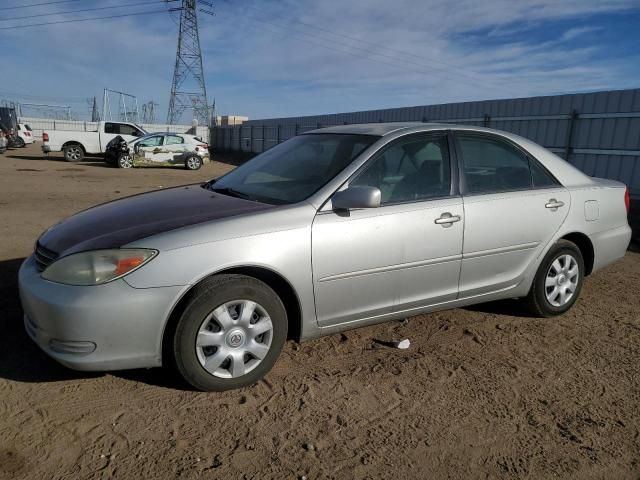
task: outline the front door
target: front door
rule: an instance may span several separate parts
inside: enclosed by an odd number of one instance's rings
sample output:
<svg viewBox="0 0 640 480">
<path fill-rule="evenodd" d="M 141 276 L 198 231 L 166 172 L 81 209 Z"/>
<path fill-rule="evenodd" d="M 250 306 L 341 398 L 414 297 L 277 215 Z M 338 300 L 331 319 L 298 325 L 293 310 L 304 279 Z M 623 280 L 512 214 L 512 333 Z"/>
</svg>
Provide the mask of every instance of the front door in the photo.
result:
<svg viewBox="0 0 640 480">
<path fill-rule="evenodd" d="M 362 321 L 374 321 L 389 314 L 420 309 L 433 304 L 455 299 L 457 295 L 462 248 L 463 216 L 462 200 L 451 187 L 451 168 L 446 134 L 410 135 L 397 140 L 382 149 L 349 182 L 349 186 L 375 186 L 382 191 L 382 203 L 378 208 L 337 211 L 325 209 L 318 213 L 312 227 L 312 254 L 314 285 L 318 323 L 323 326 Z"/>
<path fill-rule="evenodd" d="M 183 137 L 179 135 L 165 135 L 165 146 L 167 153 L 167 162 L 174 164 L 184 164 L 186 155 L 188 148 Z"/>
<path fill-rule="evenodd" d="M 567 216 L 571 200 L 568 191 L 536 160 L 519 148 L 498 136 L 487 134 L 457 133 L 458 149 L 462 157 L 462 177 L 465 184 L 464 202 L 465 220 L 463 257 L 460 281 L 460 298 L 486 294 L 515 287 L 522 281 L 528 267 L 540 254 L 548 244 Z"/>
<path fill-rule="evenodd" d="M 168 154 L 163 145 L 164 141 L 164 135 L 154 135 L 141 140 L 138 143 L 135 147 L 135 158 L 138 163 L 152 163 L 164 161 L 168 158 Z"/>
</svg>

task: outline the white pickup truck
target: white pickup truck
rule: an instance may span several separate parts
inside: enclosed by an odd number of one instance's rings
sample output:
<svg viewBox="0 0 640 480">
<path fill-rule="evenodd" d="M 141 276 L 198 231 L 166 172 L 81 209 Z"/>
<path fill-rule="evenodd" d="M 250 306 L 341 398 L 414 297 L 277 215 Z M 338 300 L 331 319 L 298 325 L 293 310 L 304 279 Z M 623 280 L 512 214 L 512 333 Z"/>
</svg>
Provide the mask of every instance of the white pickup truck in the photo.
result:
<svg viewBox="0 0 640 480">
<path fill-rule="evenodd" d="M 54 130 L 56 131 L 43 132 L 43 140 L 42 149 L 44 153 L 63 151 L 66 160 L 72 162 L 82 161 L 86 154 L 97 154 L 104 153 L 108 142 L 119 135 L 127 141 L 130 141 L 147 134 L 143 128 L 133 123 L 121 122 L 109 122 L 99 121 L 97 131 L 84 132 L 80 131 L 66 131 Z"/>
</svg>

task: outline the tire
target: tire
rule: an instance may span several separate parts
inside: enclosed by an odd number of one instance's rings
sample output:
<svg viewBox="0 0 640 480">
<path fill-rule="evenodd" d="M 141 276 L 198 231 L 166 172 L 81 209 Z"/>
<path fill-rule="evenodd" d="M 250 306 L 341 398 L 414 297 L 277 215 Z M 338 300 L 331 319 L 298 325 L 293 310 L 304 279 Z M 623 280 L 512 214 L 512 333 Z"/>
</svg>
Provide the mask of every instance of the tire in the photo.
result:
<svg viewBox="0 0 640 480">
<path fill-rule="evenodd" d="M 539 267 L 533 282 L 531 289 L 524 302 L 529 311 L 533 314 L 540 317 L 551 317 L 563 314 L 573 306 L 580 294 L 585 273 L 584 260 L 580 250 L 574 243 L 566 240 L 559 240 L 550 250 L 544 258 Z M 570 296 L 566 297 L 563 291 L 570 292 Z M 577 274 L 577 278 L 573 276 L 573 272 Z"/>
<path fill-rule="evenodd" d="M 195 155 L 189 155 L 185 160 L 185 168 L 189 170 L 198 170 L 202 167 L 203 163 L 201 158 L 199 156 Z"/>
<path fill-rule="evenodd" d="M 84 150 L 82 146 L 78 144 L 71 144 L 64 147 L 63 151 L 65 160 L 69 162 L 79 162 L 83 160 L 85 155 Z"/>
<path fill-rule="evenodd" d="M 204 281 L 194 289 L 187 304 L 178 321 L 173 339 L 173 358 L 179 374 L 195 388 L 204 391 L 222 391 L 244 387 L 253 384 L 265 375 L 274 365 L 284 345 L 287 335 L 288 322 L 285 308 L 280 298 L 268 285 L 252 277 L 234 274 L 216 276 Z M 246 317 L 242 314 L 248 308 Z M 203 343 L 197 344 L 199 337 Z"/>
<path fill-rule="evenodd" d="M 21 148 L 26 146 L 26 144 L 23 138 L 19 137 L 17 137 L 16 140 L 16 146 Z"/>
<path fill-rule="evenodd" d="M 118 156 L 117 164 L 119 168 L 129 169 L 134 167 L 133 162 L 131 155 L 124 153 Z"/>
</svg>

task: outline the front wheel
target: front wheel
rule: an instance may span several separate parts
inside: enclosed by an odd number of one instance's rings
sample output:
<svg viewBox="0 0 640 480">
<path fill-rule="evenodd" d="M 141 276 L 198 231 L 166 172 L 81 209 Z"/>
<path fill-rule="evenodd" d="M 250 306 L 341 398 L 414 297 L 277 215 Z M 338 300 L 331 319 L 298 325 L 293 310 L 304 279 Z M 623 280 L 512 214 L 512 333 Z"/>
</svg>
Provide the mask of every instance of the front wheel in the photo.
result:
<svg viewBox="0 0 640 480">
<path fill-rule="evenodd" d="M 128 169 L 133 167 L 133 160 L 130 154 L 120 154 L 117 161 L 118 165 L 119 168 L 123 168 Z"/>
<path fill-rule="evenodd" d="M 571 308 L 579 296 L 582 286 L 585 270 L 583 257 L 579 248 L 572 242 L 565 240 L 560 240 L 549 251 L 540 265 L 530 291 L 525 301 L 530 311 L 534 314 L 541 317 L 550 317 L 563 314 Z"/>
<path fill-rule="evenodd" d="M 199 170 L 202 166 L 203 163 L 201 158 L 199 156 L 195 155 L 191 155 L 185 159 L 185 167 L 189 170 Z"/>
<path fill-rule="evenodd" d="M 173 340 L 173 352 L 176 366 L 183 378 L 195 388 L 205 391 L 222 391 L 251 385 L 264 376 L 274 365 L 286 341 L 288 321 L 285 308 L 277 294 L 266 284 L 254 278 L 241 275 L 220 275 L 207 280 L 195 288 L 185 309 L 178 322 Z"/>
</svg>

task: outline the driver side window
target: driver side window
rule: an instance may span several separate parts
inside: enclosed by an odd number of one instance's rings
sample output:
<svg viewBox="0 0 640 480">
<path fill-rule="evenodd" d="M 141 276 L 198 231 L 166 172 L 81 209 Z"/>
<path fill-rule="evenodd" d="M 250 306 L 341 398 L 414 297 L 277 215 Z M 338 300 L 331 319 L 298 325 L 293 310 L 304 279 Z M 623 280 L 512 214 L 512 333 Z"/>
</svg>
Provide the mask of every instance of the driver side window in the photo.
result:
<svg viewBox="0 0 640 480">
<path fill-rule="evenodd" d="M 451 183 L 450 172 L 450 163 L 446 136 L 428 137 L 412 137 L 396 142 L 377 155 L 354 180 L 349 183 L 350 186 L 372 186 L 381 189 L 381 205 L 410 202 L 449 196 Z"/>
<path fill-rule="evenodd" d="M 154 136 L 147 139 L 141 141 L 139 144 L 140 147 L 152 147 L 161 146 L 163 143 L 163 136 Z"/>
</svg>

